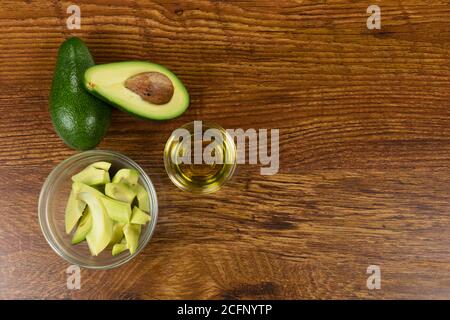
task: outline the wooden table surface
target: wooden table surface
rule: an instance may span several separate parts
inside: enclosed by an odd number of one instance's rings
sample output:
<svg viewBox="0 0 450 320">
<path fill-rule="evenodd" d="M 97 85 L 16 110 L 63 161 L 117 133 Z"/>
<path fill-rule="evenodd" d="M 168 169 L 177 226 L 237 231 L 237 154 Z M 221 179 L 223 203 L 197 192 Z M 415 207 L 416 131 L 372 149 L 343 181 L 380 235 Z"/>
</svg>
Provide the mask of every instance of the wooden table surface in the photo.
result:
<svg viewBox="0 0 450 320">
<path fill-rule="evenodd" d="M 155 299 L 182 298 L 188 299 L 225 298 L 253 299 L 424 298 L 450 298 L 450 1 L 389 0 L 376 2 L 332 0 L 265 1 L 75 1 L 81 8 L 81 30 L 68 30 L 66 24 L 68 1 L 2 1 L 0 5 L 0 209 L 0 298 Z M 122 267 L 107 271 L 81 270 L 81 290 L 68 290 L 66 284 L 68 263 L 55 254 L 45 240 L 38 224 L 37 206 L 39 191 L 46 177 L 59 162 L 75 153 L 57 137 L 49 117 L 48 98 L 58 45 L 73 34 L 85 40 L 98 63 L 135 59 L 150 60 L 170 67 L 183 81 L 191 93 L 191 106 L 182 117 L 163 123 L 140 120 L 114 109 L 111 128 L 98 148 L 118 151 L 137 161 L 152 177 L 160 200 L 160 215 L 154 238 L 138 257 Z M 234 177 L 220 192 L 203 197 L 180 191 L 168 179 L 163 166 L 163 147 L 173 129 L 191 120 L 211 120 L 227 128 L 280 128 L 280 169 L 278 175 L 260 176 L 259 165 L 240 165 Z M 366 8 L 373 3 L 381 7 L 381 30 L 368 30 Z M 381 272 L 381 290 L 369 290 L 366 285 L 368 265 L 379 265 Z"/>
</svg>

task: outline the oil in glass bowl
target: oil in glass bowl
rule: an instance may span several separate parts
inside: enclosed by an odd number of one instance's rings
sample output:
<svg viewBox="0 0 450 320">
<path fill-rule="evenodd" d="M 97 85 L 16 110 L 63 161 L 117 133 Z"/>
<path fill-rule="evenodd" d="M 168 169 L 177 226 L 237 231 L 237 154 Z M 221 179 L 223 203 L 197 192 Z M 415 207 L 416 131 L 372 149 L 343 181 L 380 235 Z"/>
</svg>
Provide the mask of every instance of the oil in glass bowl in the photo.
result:
<svg viewBox="0 0 450 320">
<path fill-rule="evenodd" d="M 172 182 L 180 189 L 196 193 L 210 193 L 218 190 L 224 183 L 230 179 L 234 172 L 236 165 L 236 147 L 232 137 L 220 126 L 210 123 L 197 121 L 189 123 L 174 131 L 166 143 L 164 155 L 165 168 Z M 215 137 L 219 136 L 219 139 L 212 138 L 204 139 L 212 129 L 215 133 Z M 180 139 L 179 129 L 184 130 L 183 138 Z M 205 159 L 204 154 L 210 155 L 211 159 Z"/>
</svg>

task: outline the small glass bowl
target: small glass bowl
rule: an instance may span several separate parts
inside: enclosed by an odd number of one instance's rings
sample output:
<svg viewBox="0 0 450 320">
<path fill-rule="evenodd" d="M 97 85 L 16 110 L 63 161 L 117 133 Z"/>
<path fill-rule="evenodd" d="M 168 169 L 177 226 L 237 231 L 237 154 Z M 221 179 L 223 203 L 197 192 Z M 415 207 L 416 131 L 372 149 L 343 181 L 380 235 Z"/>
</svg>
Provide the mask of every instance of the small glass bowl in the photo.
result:
<svg viewBox="0 0 450 320">
<path fill-rule="evenodd" d="M 165 144 L 164 157 L 165 170 L 172 182 L 181 190 L 199 194 L 206 194 L 214 192 L 220 189 L 234 174 L 236 167 L 236 146 L 232 137 L 225 129 L 218 125 L 211 122 L 194 121 L 185 124 L 173 132 Z M 186 141 L 180 142 L 180 133 L 178 130 L 184 131 L 190 146 L 189 154 L 194 155 L 197 141 L 201 144 L 204 136 L 208 131 L 213 130 L 221 137 L 222 144 L 225 148 L 223 152 L 223 164 L 217 175 L 213 174 L 198 179 L 186 176 L 179 168 L 176 162 L 180 160 L 179 155 Z M 203 156 L 203 150 L 201 150 L 200 155 Z"/>
<path fill-rule="evenodd" d="M 76 154 L 63 161 L 53 169 L 44 183 L 40 193 L 38 209 L 40 226 L 47 241 L 54 251 L 68 262 L 83 267 L 93 269 L 110 269 L 126 263 L 134 257 L 144 248 L 151 238 L 157 222 L 158 212 L 158 205 L 156 192 L 150 179 L 142 168 L 129 158 L 119 153 L 105 150 L 92 150 Z M 112 169 L 131 168 L 137 170 L 140 175 L 140 182 L 147 190 L 150 200 L 150 210 L 151 222 L 143 226 L 137 250 L 132 254 L 127 250 L 116 256 L 112 256 L 109 246 L 97 256 L 92 256 L 85 241 L 75 245 L 71 245 L 72 234 L 66 234 L 64 221 L 65 209 L 72 185 L 71 177 L 89 165 L 98 161 L 106 161 L 112 163 Z"/>
</svg>

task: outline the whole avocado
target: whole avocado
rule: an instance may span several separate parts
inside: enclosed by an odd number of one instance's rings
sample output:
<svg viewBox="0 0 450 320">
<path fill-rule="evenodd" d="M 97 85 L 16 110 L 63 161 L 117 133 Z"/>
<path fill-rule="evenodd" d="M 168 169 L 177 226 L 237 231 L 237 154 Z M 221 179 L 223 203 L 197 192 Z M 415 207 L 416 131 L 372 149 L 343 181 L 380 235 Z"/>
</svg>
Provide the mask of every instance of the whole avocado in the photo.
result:
<svg viewBox="0 0 450 320">
<path fill-rule="evenodd" d="M 102 139 L 106 133 L 110 124 L 111 114 L 111 108 L 105 103 L 91 95 L 84 89 L 83 82 L 85 70 L 94 65 L 94 61 L 87 47 L 83 41 L 76 37 L 72 37 L 63 42 L 59 48 L 56 66 L 52 84 L 50 99 L 50 111 L 52 122 L 57 133 L 67 145 L 74 149 L 85 150 L 94 148 Z"/>
</svg>

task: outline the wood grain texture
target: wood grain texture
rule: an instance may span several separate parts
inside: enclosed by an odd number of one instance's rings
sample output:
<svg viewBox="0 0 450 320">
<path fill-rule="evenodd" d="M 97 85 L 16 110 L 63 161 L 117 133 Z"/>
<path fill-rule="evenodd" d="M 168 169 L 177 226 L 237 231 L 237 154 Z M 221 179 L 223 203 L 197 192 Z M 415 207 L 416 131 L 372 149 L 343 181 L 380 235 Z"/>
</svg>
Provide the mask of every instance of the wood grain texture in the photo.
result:
<svg viewBox="0 0 450 320">
<path fill-rule="evenodd" d="M 82 30 L 68 31 L 65 24 L 68 1 L 2 1 L 0 5 L 0 208 L 0 298 L 155 299 L 180 298 L 196 299 L 337 298 L 450 298 L 450 68 L 450 1 L 378 1 L 382 11 L 382 30 L 366 29 L 366 8 L 373 2 L 332 0 L 276 1 L 90 1 L 76 1 L 82 12 Z M 130 263 L 110 271 L 82 270 L 82 290 L 66 290 L 66 263 L 51 250 L 40 231 L 37 218 L 37 199 L 43 181 L 55 165 L 74 153 L 61 142 L 53 130 L 48 111 L 48 96 L 58 45 L 70 35 L 80 36 L 90 47 L 97 63 L 143 58 L 168 66 L 183 80 L 191 93 L 191 106 L 181 118 L 161 123 L 139 120 L 114 109 L 112 126 L 99 148 L 119 151 L 141 164 L 154 181 L 160 201 L 160 217 L 154 238 L 141 254 Z M 280 174 L 261 177 L 258 166 L 240 165 L 232 181 L 217 193 L 202 197 L 179 191 L 166 177 L 162 159 L 164 143 L 174 128 L 194 119 L 216 121 L 226 128 L 280 128 Z M 381 265 L 382 289 L 371 291 L 366 288 L 366 268 L 371 264 Z"/>
</svg>

